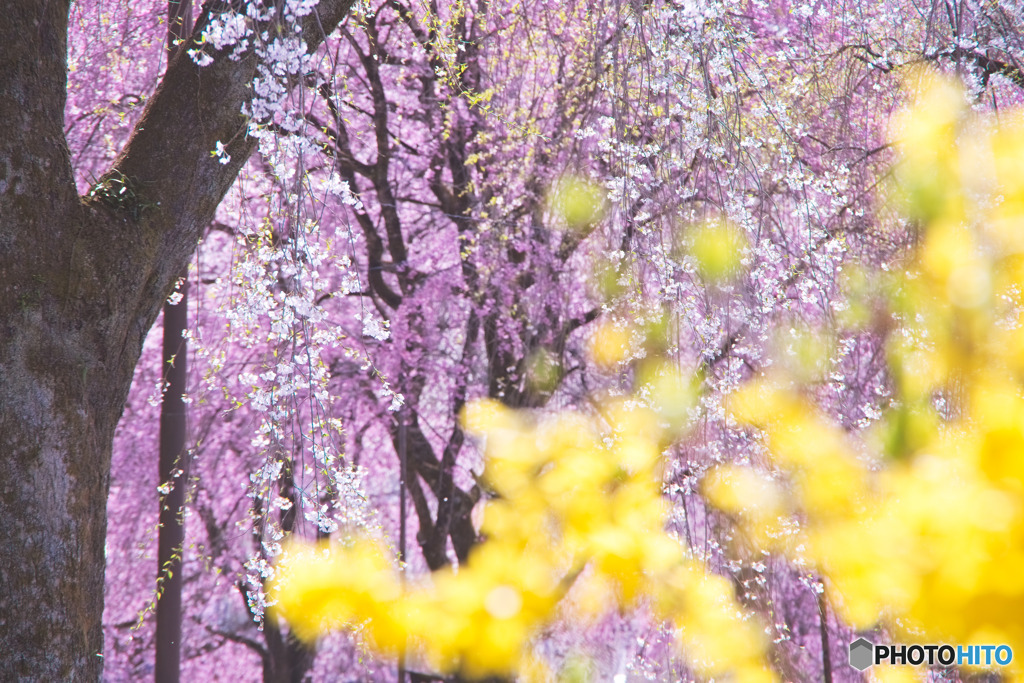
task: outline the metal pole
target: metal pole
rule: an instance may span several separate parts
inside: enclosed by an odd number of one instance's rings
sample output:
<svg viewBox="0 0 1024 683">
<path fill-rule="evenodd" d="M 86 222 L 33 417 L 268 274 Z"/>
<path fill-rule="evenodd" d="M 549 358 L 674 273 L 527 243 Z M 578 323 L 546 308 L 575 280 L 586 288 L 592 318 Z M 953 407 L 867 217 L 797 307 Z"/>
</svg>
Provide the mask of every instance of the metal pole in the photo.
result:
<svg viewBox="0 0 1024 683">
<path fill-rule="evenodd" d="M 184 504 L 188 478 L 186 405 L 183 400 L 187 385 L 187 344 L 182 335 L 187 326 L 188 282 L 186 278 L 181 288 L 182 297 L 175 306 L 165 303 L 163 310 L 163 356 L 161 370 L 168 384 L 161 407 L 160 427 L 159 478 L 160 485 L 170 485 L 170 491 L 160 497 L 158 544 L 158 592 L 156 608 L 155 683 L 178 683 L 180 678 L 181 627 L 182 617 L 182 558 L 184 543 Z M 192 0 L 169 0 L 167 46 L 168 62 L 179 49 L 174 43 L 189 37 L 192 27 Z"/>
<path fill-rule="evenodd" d="M 406 487 L 406 479 L 408 475 L 407 462 L 407 430 L 406 409 L 402 408 L 398 414 L 398 452 L 400 464 L 399 500 L 399 561 L 404 564 L 406 560 L 407 532 Z M 406 683 L 406 659 L 404 650 L 399 654 L 398 667 L 398 683 Z M 405 584 L 405 571 L 403 566 L 401 577 L 402 583 Z"/>
</svg>

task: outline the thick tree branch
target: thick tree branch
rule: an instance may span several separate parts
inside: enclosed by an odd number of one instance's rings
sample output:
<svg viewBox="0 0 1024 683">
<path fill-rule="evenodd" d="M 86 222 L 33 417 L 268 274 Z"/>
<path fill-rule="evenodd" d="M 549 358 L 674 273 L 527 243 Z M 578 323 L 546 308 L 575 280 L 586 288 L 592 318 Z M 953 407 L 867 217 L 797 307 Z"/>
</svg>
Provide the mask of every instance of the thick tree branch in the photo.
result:
<svg viewBox="0 0 1024 683">
<path fill-rule="evenodd" d="M 67 29 L 69 4 L 66 0 L 42 3 L 32 0 L 5 3 L 0 26 L 0 119 L 5 129 L 0 138 L 0 300 L 27 302 L 38 295 L 21 285 L 27 275 L 41 272 L 40 264 L 52 255 L 46 250 L 35 248 L 44 228 L 55 240 L 68 239 L 67 231 L 51 224 L 51 216 L 73 215 L 76 209 L 76 192 L 68 148 L 63 133 L 66 90 Z M 31 222 L 32 228 L 20 229 Z M 0 335 L 4 320 L 0 319 Z"/>
<path fill-rule="evenodd" d="M 147 106 L 131 138 L 106 178 L 120 177 L 131 184 L 140 204 L 140 228 L 154 237 L 162 261 L 173 261 L 176 268 L 183 266 L 201 231 L 212 218 L 219 203 L 255 147 L 256 141 L 247 135 L 247 120 L 241 113 L 242 106 L 249 100 L 257 60 L 251 51 L 237 61 L 231 60 L 229 48 L 214 55 L 213 64 L 200 68 L 183 49 L 170 63 L 164 77 Z M 353 0 L 322 0 L 314 13 L 303 19 L 303 37 L 310 51 L 315 50 L 348 13 Z M 227 9 L 224 2 L 207 2 L 192 37 L 200 36 L 213 18 Z M 211 154 L 219 142 L 224 144 L 231 161 L 223 164 Z"/>
</svg>

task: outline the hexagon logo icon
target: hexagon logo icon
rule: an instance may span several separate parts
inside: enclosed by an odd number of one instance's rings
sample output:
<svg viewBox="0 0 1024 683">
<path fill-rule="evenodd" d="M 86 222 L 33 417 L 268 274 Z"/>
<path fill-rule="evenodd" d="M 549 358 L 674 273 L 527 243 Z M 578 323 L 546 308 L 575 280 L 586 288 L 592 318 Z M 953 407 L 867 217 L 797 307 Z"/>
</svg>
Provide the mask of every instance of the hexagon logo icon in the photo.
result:
<svg viewBox="0 0 1024 683">
<path fill-rule="evenodd" d="M 862 637 L 851 643 L 849 647 L 849 654 L 850 666 L 862 672 L 873 664 L 874 645 L 866 639 Z"/>
</svg>

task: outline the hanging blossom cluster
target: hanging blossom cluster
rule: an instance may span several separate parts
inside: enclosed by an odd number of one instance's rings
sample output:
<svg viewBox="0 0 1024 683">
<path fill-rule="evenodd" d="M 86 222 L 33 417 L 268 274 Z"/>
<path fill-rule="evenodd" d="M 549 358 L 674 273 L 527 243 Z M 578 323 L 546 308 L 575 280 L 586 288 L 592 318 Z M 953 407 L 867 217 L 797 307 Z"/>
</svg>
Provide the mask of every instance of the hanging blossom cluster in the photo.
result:
<svg viewBox="0 0 1024 683">
<path fill-rule="evenodd" d="M 364 492 L 366 471 L 362 468 L 342 467 L 331 470 L 332 492 L 336 495 L 329 503 L 321 502 L 322 497 L 306 496 L 302 517 L 314 527 L 319 535 L 324 537 L 343 532 L 342 537 L 347 538 L 352 530 L 369 528 L 376 525 L 375 515 Z M 276 564 L 283 554 L 288 534 L 278 524 L 268 523 L 259 540 L 259 546 L 244 564 L 247 603 L 254 621 L 261 625 L 268 609 L 277 603 L 269 594 L 268 587 L 278 578 L 279 568 Z M 273 508 L 287 513 L 303 501 L 295 502 L 295 496 L 273 495 L 269 492 L 282 473 L 282 460 L 266 463 L 264 468 L 250 475 L 254 490 L 263 489 L 268 491 L 266 496 Z M 268 521 L 267 517 L 255 521 Z"/>
<path fill-rule="evenodd" d="M 243 255 L 235 261 L 228 287 L 232 295 L 222 311 L 228 332 L 225 343 L 260 354 L 244 369 L 226 368 L 222 362 L 213 365 L 209 381 L 232 388 L 235 408 L 246 407 L 257 416 L 258 425 L 251 443 L 261 462 L 250 475 L 249 491 L 252 528 L 261 530 L 258 546 L 246 565 L 250 607 L 255 619 L 261 619 L 268 604 L 263 585 L 274 576 L 270 560 L 280 552 L 280 544 L 287 532 L 270 514 L 295 508 L 299 517 L 311 524 L 315 535 L 329 535 L 375 525 L 363 487 L 364 470 L 345 463 L 340 446 L 344 437 L 341 421 L 332 415 L 336 397 L 331 391 L 329 359 L 340 355 L 360 361 L 366 370 L 374 367 L 364 348 L 355 346 L 345 328 L 329 319 L 323 304 L 336 294 L 335 280 L 356 277 L 347 258 L 333 258 L 320 233 L 319 224 L 309 219 L 289 224 L 288 218 L 304 211 L 292 195 L 284 194 L 284 201 L 259 227 L 240 226 L 237 241 Z M 382 401 L 390 400 L 393 409 L 399 408 L 404 400 L 382 379 Z M 375 320 L 367 312 L 362 322 L 380 327 L 379 337 L 386 338 L 386 321 Z M 271 164 L 280 164 L 287 156 L 277 145 L 268 157 Z M 349 192 L 347 201 L 358 202 Z M 280 235 L 290 228 L 291 236 Z"/>
<path fill-rule="evenodd" d="M 310 57 L 308 47 L 302 38 L 300 20 L 314 11 L 318 0 L 290 0 L 281 7 L 259 0 L 251 0 L 239 11 L 226 12 L 212 18 L 199 37 L 198 47 L 188 50 L 189 55 L 199 66 L 207 66 L 215 60 L 211 53 L 231 49 L 228 58 L 236 61 L 252 51 L 256 58 L 256 74 L 252 81 L 253 96 L 242 108 L 242 113 L 251 120 L 249 134 L 275 120 L 288 133 L 298 132 L 302 119 L 287 107 L 291 85 L 310 70 Z M 229 158 L 218 142 L 218 149 L 212 152 L 225 164 Z"/>
<path fill-rule="evenodd" d="M 269 219 L 257 228 L 241 226 L 238 241 L 244 255 L 236 261 L 228 286 L 233 293 L 222 312 L 227 324 L 226 344 L 261 352 L 240 370 L 223 365 L 224 352 L 216 356 L 206 380 L 231 393 L 235 409 L 246 408 L 256 415 L 258 426 L 250 444 L 262 459 L 250 476 L 249 493 L 253 528 L 263 530 L 256 552 L 247 564 L 250 604 L 253 615 L 260 619 L 267 605 L 262 585 L 274 572 L 269 560 L 280 553 L 280 543 L 287 532 L 270 515 L 296 508 L 301 518 L 311 522 L 316 534 L 332 534 L 340 528 L 361 528 L 373 522 L 362 488 L 362 472 L 345 464 L 338 445 L 343 437 L 342 423 L 331 412 L 335 399 L 330 390 L 330 372 L 326 358 L 339 352 L 356 356 L 343 329 L 328 320 L 322 303 L 331 294 L 328 281 L 319 270 L 329 266 L 316 224 L 307 220 L 294 227 L 292 236 L 282 238 Z"/>
<path fill-rule="evenodd" d="M 334 417 L 329 359 L 340 354 L 362 359 L 365 367 L 373 366 L 368 357 L 349 342 L 350 334 L 329 319 L 322 304 L 335 295 L 339 269 L 342 281 L 357 279 L 347 260 L 333 257 L 306 196 L 334 196 L 342 205 L 362 207 L 346 183 L 333 176 L 320 183 L 307 169 L 307 160 L 315 149 L 310 137 L 304 134 L 301 93 L 296 104 L 290 94 L 309 69 L 310 57 L 301 35 L 300 19 L 315 10 L 316 0 L 292 0 L 279 7 L 256 0 L 238 11 L 221 14 L 210 22 L 190 56 L 201 66 L 212 63 L 211 51 L 232 50 L 228 57 L 236 61 L 252 49 L 257 61 L 252 97 L 241 112 L 249 118 L 248 135 L 255 138 L 267 175 L 254 177 L 273 188 L 264 218 L 256 224 L 238 221 L 236 240 L 239 254 L 224 288 L 225 344 L 235 345 L 251 358 L 242 368 L 226 366 L 227 353 L 206 348 L 201 337 L 193 340 L 199 347 L 198 355 L 208 361 L 207 385 L 229 396 L 235 410 L 246 408 L 256 416 L 256 432 L 250 443 L 259 458 L 249 478 L 250 521 L 257 537 L 256 549 L 246 564 L 249 606 L 255 620 L 261 622 L 268 604 L 264 585 L 275 575 L 272 561 L 281 551 L 281 544 L 296 522 L 281 523 L 276 517 L 305 520 L 320 537 L 374 524 L 363 488 L 363 471 L 346 463 L 340 448 L 345 436 L 340 420 Z M 388 323 L 364 311 L 362 334 L 381 340 L 388 337 Z M 403 399 L 384 382 L 383 396 L 397 409 Z M 224 164 L 231 160 L 220 141 L 211 154 Z"/>
<path fill-rule="evenodd" d="M 282 45 L 295 43 L 291 40 L 276 38 L 271 42 L 269 29 L 257 30 L 257 26 L 266 26 L 277 17 L 283 18 L 284 26 L 292 36 L 300 33 L 299 19 L 314 12 L 319 0 L 290 0 L 279 9 L 276 3 L 268 3 L 261 0 L 249 0 L 241 10 L 225 12 L 211 19 L 200 35 L 197 48 L 188 50 L 189 55 L 199 66 L 207 66 L 213 62 L 213 57 L 207 50 L 219 51 L 232 48 L 229 58 L 236 61 L 242 58 L 249 49 L 255 45 L 256 55 L 264 63 L 263 74 L 269 71 L 282 75 L 289 70 L 285 67 L 306 60 L 304 48 L 301 57 L 290 50 L 282 50 Z M 288 58 L 278 63 L 271 60 L 281 57 L 284 52 L 288 54 Z"/>
<path fill-rule="evenodd" d="M 708 377 L 722 393 L 732 390 L 742 373 L 740 354 L 748 360 L 757 360 L 773 315 L 783 310 L 816 316 L 834 297 L 834 282 L 847 252 L 843 217 L 850 205 L 850 173 L 844 160 L 821 168 L 811 167 L 805 158 L 821 159 L 800 148 L 799 140 L 822 135 L 794 113 L 808 76 L 779 68 L 779 61 L 803 59 L 793 46 L 777 57 L 769 50 L 754 57 L 743 53 L 758 39 L 749 26 L 731 15 L 725 2 L 685 6 L 659 17 L 672 28 L 649 40 L 643 57 L 626 50 L 618 68 L 636 72 L 636 82 L 599 81 L 598 88 L 632 97 L 642 89 L 653 104 L 643 133 L 628 136 L 613 116 L 598 117 L 574 134 L 595 146 L 609 200 L 636 234 L 635 252 L 620 254 L 613 267 L 641 270 L 644 292 L 680 312 L 690 339 L 706 363 L 721 363 L 722 373 Z M 746 281 L 710 294 L 704 286 L 705 277 L 679 247 L 689 234 L 718 219 L 737 227 L 750 245 L 743 264 L 751 267 Z M 684 70 L 678 66 L 683 56 L 707 52 L 709 58 Z M 641 34 L 645 26 L 629 16 L 622 26 L 622 35 Z M 714 183 L 702 186 L 701 168 L 710 170 Z M 722 346 L 739 329 L 734 338 L 737 354 Z M 732 60 L 738 52 L 744 65 L 739 71 Z M 741 287 L 749 289 L 751 296 L 744 301 Z M 765 188 L 785 188 L 773 196 Z"/>
</svg>

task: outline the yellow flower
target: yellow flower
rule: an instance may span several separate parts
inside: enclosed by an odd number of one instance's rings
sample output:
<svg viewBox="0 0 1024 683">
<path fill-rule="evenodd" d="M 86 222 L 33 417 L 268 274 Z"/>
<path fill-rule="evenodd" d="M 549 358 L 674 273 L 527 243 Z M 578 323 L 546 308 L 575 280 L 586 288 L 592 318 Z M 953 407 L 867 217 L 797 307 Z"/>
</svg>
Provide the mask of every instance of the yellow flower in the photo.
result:
<svg viewBox="0 0 1024 683">
<path fill-rule="evenodd" d="M 399 599 L 401 590 L 391 566 L 380 548 L 368 541 L 361 541 L 351 548 L 321 544 L 312 546 L 294 545 L 286 553 L 283 562 L 284 578 L 279 581 L 272 595 L 276 603 L 271 613 L 287 620 L 300 638 L 311 639 L 325 631 L 362 618 L 378 611 L 378 605 L 391 603 Z"/>
<path fill-rule="evenodd" d="M 714 221 L 703 224 L 689 232 L 690 253 L 696 262 L 699 274 L 708 281 L 718 282 L 734 276 L 740 269 L 746 250 L 746 239 L 742 232 L 734 226 L 724 221 Z"/>
<path fill-rule="evenodd" d="M 606 194 L 603 189 L 593 183 L 581 178 L 573 177 L 565 177 L 559 184 L 553 193 L 552 204 L 555 211 L 570 229 L 578 231 L 589 231 L 604 215 Z"/>
<path fill-rule="evenodd" d="M 603 321 L 594 331 L 591 337 L 589 346 L 590 356 L 594 362 L 603 367 L 613 367 L 626 359 L 631 350 L 631 343 L 633 332 L 631 328 L 618 325 L 611 321 Z"/>
</svg>

